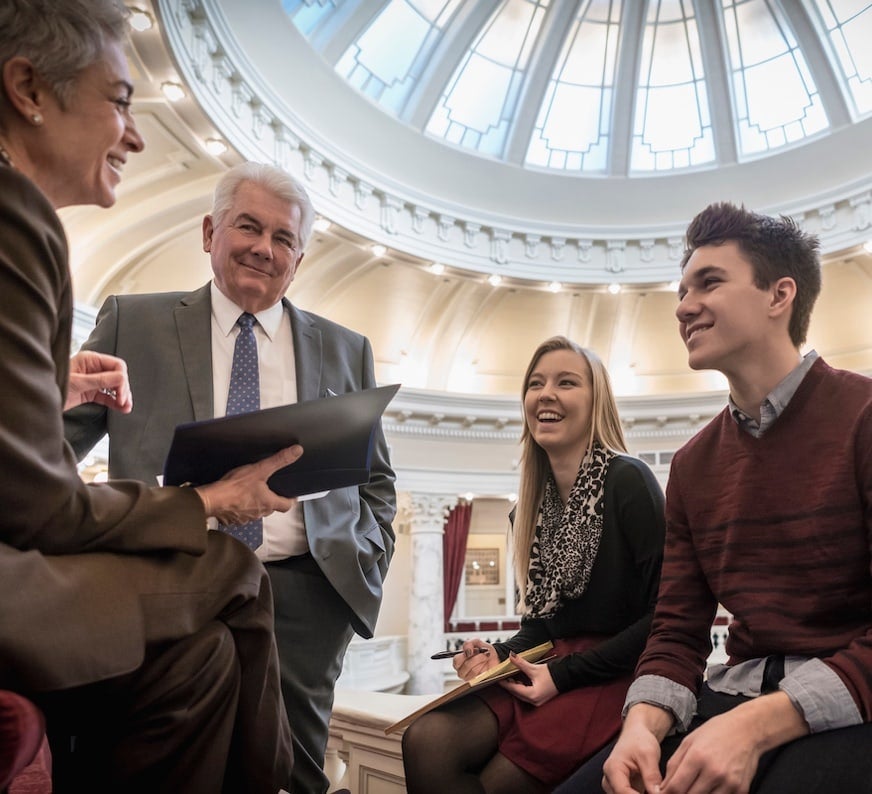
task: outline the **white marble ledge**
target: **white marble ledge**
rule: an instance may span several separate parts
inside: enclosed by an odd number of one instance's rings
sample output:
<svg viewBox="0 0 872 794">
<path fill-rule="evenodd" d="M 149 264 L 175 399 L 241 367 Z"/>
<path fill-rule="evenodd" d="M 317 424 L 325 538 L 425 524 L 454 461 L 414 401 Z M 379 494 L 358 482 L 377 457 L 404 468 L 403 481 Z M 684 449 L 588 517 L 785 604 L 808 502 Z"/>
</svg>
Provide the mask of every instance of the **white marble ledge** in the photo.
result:
<svg viewBox="0 0 872 794">
<path fill-rule="evenodd" d="M 433 695 L 408 695 L 380 692 L 336 689 L 333 711 L 333 720 L 354 724 L 360 727 L 383 729 L 403 718 L 433 699 Z"/>
<path fill-rule="evenodd" d="M 404 794 L 406 790 L 402 758 L 401 733 L 385 735 L 385 729 L 426 703 L 432 697 L 356 690 L 336 689 L 333 713 L 330 723 L 324 770 L 331 784 L 329 791 L 348 789 L 353 794 Z"/>
</svg>

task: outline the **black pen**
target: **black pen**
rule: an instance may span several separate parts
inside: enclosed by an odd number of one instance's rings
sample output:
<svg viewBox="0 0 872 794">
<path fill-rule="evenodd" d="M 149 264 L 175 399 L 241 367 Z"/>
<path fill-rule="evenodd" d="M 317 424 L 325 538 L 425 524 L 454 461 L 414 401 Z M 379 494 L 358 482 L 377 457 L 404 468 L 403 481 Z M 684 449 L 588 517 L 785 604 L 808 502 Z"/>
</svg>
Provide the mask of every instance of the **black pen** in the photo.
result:
<svg viewBox="0 0 872 794">
<path fill-rule="evenodd" d="M 458 650 L 450 651 L 444 651 L 434 654 L 429 658 L 435 660 L 451 658 L 458 654 L 464 653 L 463 648 Z M 489 649 L 481 647 L 477 647 L 473 649 L 473 653 L 489 653 Z"/>
</svg>

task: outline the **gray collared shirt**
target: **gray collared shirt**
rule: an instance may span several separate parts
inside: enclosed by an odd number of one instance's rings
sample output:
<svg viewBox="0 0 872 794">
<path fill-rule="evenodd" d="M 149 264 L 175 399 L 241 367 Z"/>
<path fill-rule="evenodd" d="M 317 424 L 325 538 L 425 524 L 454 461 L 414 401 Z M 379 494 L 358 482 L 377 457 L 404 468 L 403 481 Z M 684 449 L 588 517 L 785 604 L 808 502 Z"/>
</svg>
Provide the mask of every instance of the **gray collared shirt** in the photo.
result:
<svg viewBox="0 0 872 794">
<path fill-rule="evenodd" d="M 795 707 L 802 713 L 812 733 L 860 724 L 862 717 L 848 689 L 835 672 L 816 657 L 787 656 L 785 660 L 785 676 L 778 687 L 790 697 Z M 630 688 L 624 706 L 624 716 L 632 705 L 641 702 L 657 705 L 673 713 L 676 719 L 675 730 L 686 731 L 696 711 L 696 698 L 691 690 L 663 676 L 645 675 L 637 679 Z M 799 363 L 767 396 L 761 404 L 761 419 L 759 423 L 739 409 L 730 397 L 729 404 L 731 415 L 741 428 L 756 438 L 761 437 L 782 414 L 819 354 L 812 349 Z M 730 666 L 721 664 L 711 665 L 706 672 L 707 683 L 714 691 L 735 695 L 756 696 L 760 695 L 765 657 Z"/>
<path fill-rule="evenodd" d="M 801 359 L 799 364 L 766 396 L 760 406 L 761 417 L 760 422 L 745 413 L 736 405 L 731 396 L 729 398 L 729 405 L 731 416 L 745 431 L 758 438 L 766 432 L 783 412 L 790 401 L 807 373 L 819 356 L 816 350 L 812 350 Z"/>
</svg>

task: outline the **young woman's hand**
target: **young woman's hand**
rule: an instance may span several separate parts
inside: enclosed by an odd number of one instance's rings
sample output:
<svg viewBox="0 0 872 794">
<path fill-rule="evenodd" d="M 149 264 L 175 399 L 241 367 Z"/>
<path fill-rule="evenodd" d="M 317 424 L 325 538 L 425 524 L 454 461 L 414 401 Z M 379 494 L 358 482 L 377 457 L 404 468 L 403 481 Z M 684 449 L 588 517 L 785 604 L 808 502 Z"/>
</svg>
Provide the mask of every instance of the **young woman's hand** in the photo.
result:
<svg viewBox="0 0 872 794">
<path fill-rule="evenodd" d="M 519 699 L 538 707 L 549 701 L 558 694 L 557 690 L 547 664 L 535 664 L 524 659 L 516 654 L 512 653 L 509 658 L 530 681 L 529 685 L 510 678 L 500 682 L 501 686 Z"/>
<path fill-rule="evenodd" d="M 459 677 L 464 680 L 468 680 L 499 664 L 500 660 L 493 646 L 485 641 L 478 639 L 464 641 L 461 653 L 456 654 L 453 659 L 453 665 Z"/>
</svg>

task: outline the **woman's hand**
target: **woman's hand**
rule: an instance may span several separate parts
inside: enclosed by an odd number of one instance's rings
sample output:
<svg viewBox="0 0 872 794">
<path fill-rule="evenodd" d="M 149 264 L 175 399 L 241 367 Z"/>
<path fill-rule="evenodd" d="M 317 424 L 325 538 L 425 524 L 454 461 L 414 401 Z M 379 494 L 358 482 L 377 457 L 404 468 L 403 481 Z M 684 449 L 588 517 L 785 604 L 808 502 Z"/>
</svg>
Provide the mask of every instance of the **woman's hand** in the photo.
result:
<svg viewBox="0 0 872 794">
<path fill-rule="evenodd" d="M 472 639 L 463 643 L 462 652 L 457 654 L 453 657 L 453 665 L 459 677 L 464 680 L 468 680 L 499 664 L 499 659 L 493 646 L 479 639 Z M 483 648 L 483 652 L 475 650 Z"/>
<path fill-rule="evenodd" d="M 549 701 L 559 693 L 554 682 L 547 664 L 534 664 L 514 653 L 510 653 L 510 660 L 530 679 L 530 685 L 509 679 L 499 682 L 502 687 L 519 699 L 538 707 Z"/>
<path fill-rule="evenodd" d="M 134 404 L 128 378 L 126 362 L 118 357 L 93 351 L 80 351 L 71 357 L 65 410 L 87 403 L 92 402 L 126 413 L 130 413 Z"/>
<path fill-rule="evenodd" d="M 276 512 L 286 512 L 294 506 L 297 500 L 280 496 L 268 488 L 267 481 L 274 472 L 296 461 L 304 453 L 301 445 L 294 445 L 254 464 L 245 465 L 228 472 L 221 480 L 194 488 L 203 501 L 207 517 L 216 517 L 221 524 L 242 524 Z"/>
</svg>

